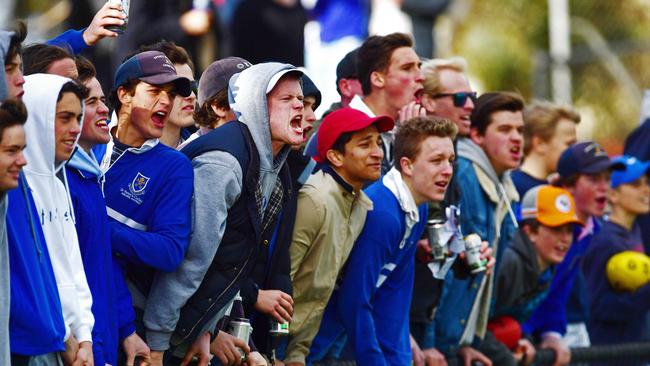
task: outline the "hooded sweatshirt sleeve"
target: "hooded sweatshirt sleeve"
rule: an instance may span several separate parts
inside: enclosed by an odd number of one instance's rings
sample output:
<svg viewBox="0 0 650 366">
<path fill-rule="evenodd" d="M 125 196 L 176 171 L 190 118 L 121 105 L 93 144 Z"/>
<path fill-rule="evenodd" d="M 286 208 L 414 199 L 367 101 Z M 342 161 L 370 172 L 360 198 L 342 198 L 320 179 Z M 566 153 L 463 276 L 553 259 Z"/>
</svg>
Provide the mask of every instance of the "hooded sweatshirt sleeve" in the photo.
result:
<svg viewBox="0 0 650 366">
<path fill-rule="evenodd" d="M 70 29 L 66 31 L 51 39 L 46 42 L 49 45 L 51 45 L 65 48 L 72 52 L 74 55 L 78 55 L 87 48 L 89 47 L 85 42 L 83 38 L 83 33 L 86 29 L 86 28 L 79 30 Z"/>
<path fill-rule="evenodd" d="M 225 230 L 228 211 L 240 196 L 243 178 L 241 169 L 236 159 L 230 154 L 219 151 L 211 151 L 193 159 L 195 191 L 192 206 L 193 231 L 185 259 L 177 271 L 170 273 L 160 273 L 155 279 L 146 304 L 144 320 L 147 331 L 147 342 L 152 350 L 161 351 L 168 349 L 171 336 L 177 325 L 181 309 L 198 288 L 211 264 Z"/>
</svg>

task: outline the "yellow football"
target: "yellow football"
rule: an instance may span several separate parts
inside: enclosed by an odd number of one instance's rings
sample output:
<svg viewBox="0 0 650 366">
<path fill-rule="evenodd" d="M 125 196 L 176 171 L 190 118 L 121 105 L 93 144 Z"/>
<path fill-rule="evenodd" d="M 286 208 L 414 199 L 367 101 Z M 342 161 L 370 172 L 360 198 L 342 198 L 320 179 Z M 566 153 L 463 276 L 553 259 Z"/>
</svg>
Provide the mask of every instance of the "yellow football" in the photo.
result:
<svg viewBox="0 0 650 366">
<path fill-rule="evenodd" d="M 650 258 L 646 254 L 634 251 L 625 251 L 612 256 L 609 260 L 606 267 L 607 277 L 610 283 L 616 290 L 623 291 L 634 291 L 647 283 L 650 279 Z"/>
</svg>

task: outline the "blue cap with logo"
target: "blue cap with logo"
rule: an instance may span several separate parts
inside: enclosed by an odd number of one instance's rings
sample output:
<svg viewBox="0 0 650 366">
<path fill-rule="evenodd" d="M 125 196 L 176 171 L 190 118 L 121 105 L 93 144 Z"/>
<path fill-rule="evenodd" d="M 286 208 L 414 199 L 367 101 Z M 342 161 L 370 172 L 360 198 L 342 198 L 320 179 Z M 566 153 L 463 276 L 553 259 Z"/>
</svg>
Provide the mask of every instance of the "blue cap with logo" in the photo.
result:
<svg viewBox="0 0 650 366">
<path fill-rule="evenodd" d="M 597 143 L 592 141 L 588 141 L 575 144 L 567 148 L 561 155 L 557 164 L 557 171 L 561 178 L 564 179 L 576 174 L 597 174 L 609 170 L 619 170 L 624 168 L 620 162 L 614 162 L 610 160 L 605 150 Z"/>
<path fill-rule="evenodd" d="M 114 88 L 124 85 L 130 79 L 137 79 L 150 84 L 159 86 L 164 84 L 173 83 L 178 94 L 184 97 L 188 96 L 192 93 L 190 80 L 177 74 L 174 66 L 164 53 L 157 51 L 145 51 L 135 55 L 123 62 L 118 68 L 115 75 Z"/>
<path fill-rule="evenodd" d="M 650 161 L 642 161 L 632 156 L 624 155 L 612 159 L 612 162 L 622 164 L 623 169 L 612 172 L 611 179 L 611 187 L 615 188 L 623 184 L 626 184 L 634 182 L 642 176 L 648 174 L 650 170 Z"/>
</svg>

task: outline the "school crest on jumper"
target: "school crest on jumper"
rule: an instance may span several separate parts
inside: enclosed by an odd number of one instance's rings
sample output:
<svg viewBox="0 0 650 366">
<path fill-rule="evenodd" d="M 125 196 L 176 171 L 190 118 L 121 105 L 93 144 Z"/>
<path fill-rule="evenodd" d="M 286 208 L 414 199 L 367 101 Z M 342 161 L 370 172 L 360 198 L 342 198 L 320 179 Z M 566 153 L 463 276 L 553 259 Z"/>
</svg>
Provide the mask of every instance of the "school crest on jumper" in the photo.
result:
<svg viewBox="0 0 650 366">
<path fill-rule="evenodd" d="M 139 195 L 144 194 L 144 191 L 148 183 L 150 178 L 143 175 L 142 173 L 138 172 L 137 174 L 129 186 L 131 193 L 135 195 Z"/>
</svg>

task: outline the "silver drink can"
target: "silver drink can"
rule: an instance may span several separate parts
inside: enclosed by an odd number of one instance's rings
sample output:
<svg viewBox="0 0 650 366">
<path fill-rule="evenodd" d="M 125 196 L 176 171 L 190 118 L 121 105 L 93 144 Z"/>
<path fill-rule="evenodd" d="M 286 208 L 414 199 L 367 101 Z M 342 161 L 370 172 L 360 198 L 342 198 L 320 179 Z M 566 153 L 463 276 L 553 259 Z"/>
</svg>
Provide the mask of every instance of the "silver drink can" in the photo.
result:
<svg viewBox="0 0 650 366">
<path fill-rule="evenodd" d="M 480 254 L 480 250 L 482 242 L 481 237 L 477 234 L 470 234 L 464 237 L 465 247 L 465 253 L 467 262 L 469 267 L 472 274 L 476 274 L 486 270 L 487 261 L 481 259 Z"/>
<path fill-rule="evenodd" d="M 121 11 L 124 16 L 125 14 L 124 24 L 120 26 L 109 26 L 105 28 L 119 34 L 123 34 L 126 30 L 128 22 L 130 4 L 130 0 L 108 0 L 108 2 L 112 4 L 121 5 L 122 9 Z"/>
<path fill-rule="evenodd" d="M 270 327 L 269 332 L 271 336 L 285 336 L 289 334 L 289 323 L 287 322 L 280 323 L 276 320 L 271 318 L 270 323 Z"/>
<path fill-rule="evenodd" d="M 227 334 L 228 333 L 233 336 L 242 340 L 247 344 L 248 344 L 250 336 L 253 330 L 249 320 L 245 318 L 234 318 L 229 321 Z M 242 362 L 246 357 L 245 352 L 240 349 Z"/>
<path fill-rule="evenodd" d="M 429 242 L 429 245 L 432 251 L 433 261 L 444 261 L 446 257 L 446 246 L 441 242 L 439 233 L 444 226 L 445 221 L 437 219 L 431 219 L 427 221 L 427 234 Z"/>
</svg>

